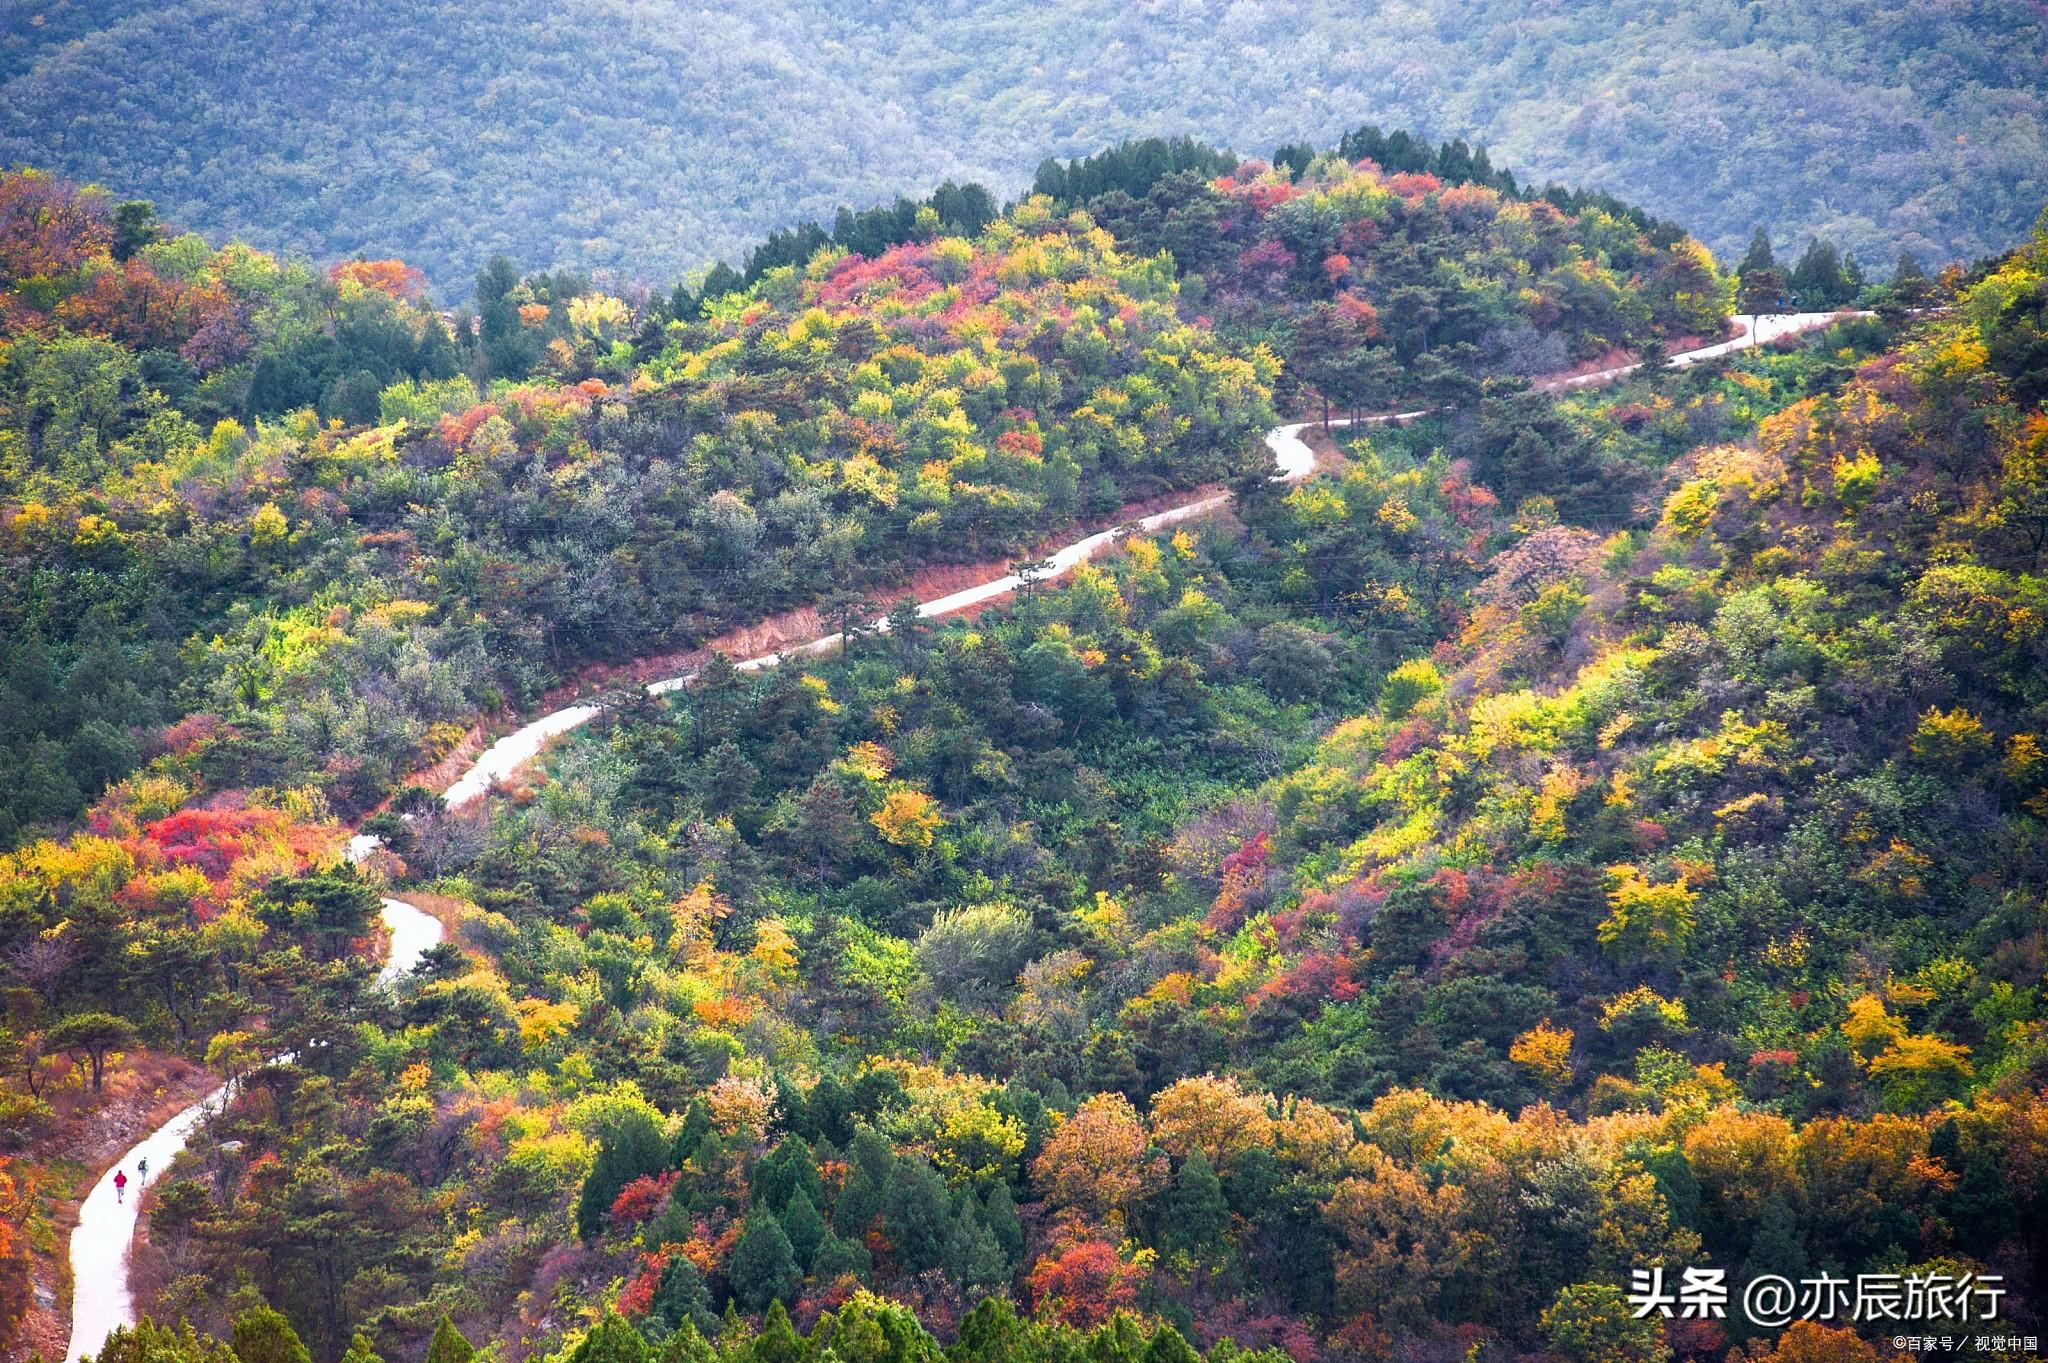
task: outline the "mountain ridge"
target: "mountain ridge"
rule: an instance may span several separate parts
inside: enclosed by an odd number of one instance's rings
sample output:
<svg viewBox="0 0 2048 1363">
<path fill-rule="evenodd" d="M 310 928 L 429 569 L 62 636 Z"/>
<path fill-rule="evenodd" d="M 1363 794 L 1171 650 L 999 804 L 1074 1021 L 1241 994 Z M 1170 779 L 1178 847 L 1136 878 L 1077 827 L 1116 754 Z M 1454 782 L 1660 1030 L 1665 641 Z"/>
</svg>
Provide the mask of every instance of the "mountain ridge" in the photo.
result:
<svg viewBox="0 0 2048 1363">
<path fill-rule="evenodd" d="M 1046 8 L 1007 3 L 935 14 L 889 3 L 850 17 L 790 6 L 744 13 L 561 0 L 540 15 L 505 4 L 424 4 L 363 24 L 344 7 L 318 7 L 287 22 L 244 0 L 193 0 L 159 9 L 91 16 L 75 5 L 51 5 L 0 54 L 0 156 L 133 188 L 196 229 L 322 257 L 399 254 L 422 265 L 444 298 L 461 292 L 477 262 L 501 250 L 529 269 L 642 270 L 664 285 L 779 227 L 955 178 L 1018 192 L 1041 157 L 1085 154 L 1125 136 L 1189 133 L 1253 155 L 1371 121 L 1484 143 L 1527 182 L 1554 179 L 1609 190 L 1683 222 L 1726 259 L 1762 224 L 1788 245 L 1819 232 L 1877 265 L 1908 249 L 1931 261 L 1988 255 L 2020 239 L 2044 193 L 2043 23 L 2037 7 L 2003 2 L 1882 8 L 1850 0 L 1771 10 L 1733 3 L 1639 12 L 1498 0 L 1467 16 L 1441 6 L 1378 13 L 1395 24 L 1329 17 L 1302 5 L 1190 5 L 1133 12 L 1087 0 Z"/>
</svg>

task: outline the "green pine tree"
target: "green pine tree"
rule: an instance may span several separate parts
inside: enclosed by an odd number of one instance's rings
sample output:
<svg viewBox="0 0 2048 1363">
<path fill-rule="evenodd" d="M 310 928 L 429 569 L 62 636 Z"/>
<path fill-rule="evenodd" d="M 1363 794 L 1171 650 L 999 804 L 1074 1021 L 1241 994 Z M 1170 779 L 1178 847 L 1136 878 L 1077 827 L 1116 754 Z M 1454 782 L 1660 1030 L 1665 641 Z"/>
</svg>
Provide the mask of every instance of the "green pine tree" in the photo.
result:
<svg viewBox="0 0 2048 1363">
<path fill-rule="evenodd" d="M 1141 1331 L 1136 1318 L 1128 1312 L 1118 1311 L 1110 1320 L 1100 1325 L 1089 1335 L 1085 1350 L 1089 1363 L 1143 1363 L 1149 1340 Z"/>
<path fill-rule="evenodd" d="M 942 1265 L 948 1277 L 960 1287 L 964 1300 L 976 1300 L 1004 1292 L 1010 1279 L 1010 1265 L 996 1239 L 968 1201 L 963 1200 L 954 1217 L 943 1248 Z"/>
<path fill-rule="evenodd" d="M 779 1072 L 774 1075 L 777 1119 L 782 1129 L 806 1141 L 815 1140 L 819 1134 L 804 1095 L 786 1075 Z"/>
<path fill-rule="evenodd" d="M 829 1232 L 827 1225 L 809 1196 L 800 1188 L 790 1194 L 779 1218 L 799 1266 L 807 1272 L 811 1270 L 819 1249 Z"/>
<path fill-rule="evenodd" d="M 778 1220 L 765 1210 L 756 1212 L 748 1218 L 733 1252 L 728 1274 L 736 1299 L 751 1311 L 763 1310 L 773 1301 L 795 1298 L 802 1279 L 789 1239 Z"/>
<path fill-rule="evenodd" d="M 806 1363 L 811 1353 L 809 1346 L 795 1331 L 782 1301 L 777 1299 L 769 1307 L 761 1331 L 751 1344 L 751 1363 Z"/>
<path fill-rule="evenodd" d="M 711 1129 L 711 1121 L 708 1106 L 701 1098 L 692 1101 L 686 1112 L 682 1123 L 671 1145 L 670 1162 L 672 1167 L 680 1168 L 697 1152 L 700 1142 Z"/>
<path fill-rule="evenodd" d="M 209 1336 L 200 1336 L 187 1321 L 181 1321 L 178 1327 L 158 1326 L 145 1317 L 130 1326 L 117 1328 L 107 1337 L 94 1363 L 235 1363 L 236 1356 L 228 1346 Z"/>
<path fill-rule="evenodd" d="M 599 1150 L 580 1192 L 577 1208 L 577 1228 L 580 1239 L 589 1244 L 604 1230 L 606 1217 L 619 1192 L 636 1178 L 661 1172 L 669 1167 L 670 1145 L 651 1113 L 640 1108 L 621 1113 L 599 1136 Z"/>
<path fill-rule="evenodd" d="M 823 1188 L 812 1149 L 801 1137 L 787 1137 L 756 1165 L 750 1185 L 752 1204 L 781 1215 L 794 1194 L 801 1192 L 808 1197 L 814 1208 L 824 1202 Z"/>
<path fill-rule="evenodd" d="M 851 1122 L 851 1101 L 844 1087 L 833 1077 L 827 1074 L 814 1085 L 807 1099 L 808 1117 L 821 1138 L 843 1145 L 851 1139 L 854 1133 Z"/>
<path fill-rule="evenodd" d="M 851 1172 L 833 1207 L 832 1228 L 842 1236 L 862 1241 L 875 1218 L 881 1214 L 895 1159 L 887 1142 L 870 1128 L 863 1127 L 855 1133 L 847 1151 Z"/>
<path fill-rule="evenodd" d="M 469 1363 L 474 1358 L 476 1350 L 454 1325 L 445 1313 L 440 1319 L 431 1340 L 424 1363 Z"/>
<path fill-rule="evenodd" d="M 734 1202 L 727 1192 L 727 1183 L 716 1174 L 734 1158 L 739 1141 L 729 1142 L 721 1133 L 712 1129 L 699 1140 L 691 1157 L 691 1164 L 702 1176 L 692 1180 L 688 1206 L 693 1215 L 708 1215 Z"/>
<path fill-rule="evenodd" d="M 1187 1156 L 1166 1201 L 1167 1213 L 1161 1247 L 1170 1254 L 1182 1254 L 1195 1263 L 1216 1263 L 1230 1251 L 1226 1237 L 1232 1219 L 1221 1181 L 1205 1152 L 1197 1146 Z"/>
<path fill-rule="evenodd" d="M 1757 271 L 1775 268 L 1775 258 L 1768 233 L 1761 227 L 1757 227 L 1746 253 L 1738 267 L 1738 277 L 1745 278 Z"/>
<path fill-rule="evenodd" d="M 1894 267 L 1890 287 L 1894 301 L 1903 307 L 1916 307 L 1925 305 L 1932 294 L 1933 286 L 1917 256 L 1909 251 L 1901 253 Z"/>
<path fill-rule="evenodd" d="M 137 199 L 120 202 L 115 209 L 112 253 L 117 260 L 126 261 L 143 248 L 159 240 L 164 232 L 153 201 Z"/>
<path fill-rule="evenodd" d="M 1025 1246 L 1025 1237 L 1010 1188 L 1006 1182 L 998 1182 L 989 1190 L 983 1211 L 984 1221 L 1004 1255 L 1007 1265 L 1014 1269 L 1022 1259 Z"/>
<path fill-rule="evenodd" d="M 286 1317 L 269 1307 L 259 1306 L 243 1313 L 234 1320 L 232 1332 L 232 1348 L 238 1363 L 311 1363 L 310 1353 Z"/>
<path fill-rule="evenodd" d="M 1172 1325 L 1163 1323 L 1155 1330 L 1145 1349 L 1142 1363 L 1202 1363 L 1201 1356 Z"/>
<path fill-rule="evenodd" d="M 1775 1274 L 1796 1282 L 1805 1273 L 1808 1263 L 1803 1240 L 1795 1215 L 1783 1197 L 1773 1195 L 1752 1235 L 1742 1274 L 1746 1282 L 1761 1276 Z"/>
<path fill-rule="evenodd" d="M 1674 1147 L 1654 1151 L 1645 1161 L 1645 1168 L 1652 1175 L 1674 1226 L 1694 1230 L 1699 1229 L 1701 1213 L 1701 1188 L 1689 1160 L 1682 1150 Z"/>
<path fill-rule="evenodd" d="M 921 1272 L 940 1265 L 951 1224 L 946 1187 L 937 1172 L 922 1157 L 910 1156 L 897 1161 L 882 1201 L 885 1230 L 900 1262 L 909 1272 Z"/>
<path fill-rule="evenodd" d="M 1787 280 L 1800 308 L 1810 311 L 1826 310 L 1841 305 L 1854 296 L 1855 286 L 1846 273 L 1839 251 L 1831 241 L 1815 237 L 1810 241 Z"/>
<path fill-rule="evenodd" d="M 828 1232 L 813 1260 L 812 1274 L 820 1284 L 829 1284 L 846 1276 L 864 1284 L 871 1278 L 873 1269 L 872 1257 L 863 1243 Z"/>
<path fill-rule="evenodd" d="M 742 275 L 722 260 L 715 263 L 705 278 L 699 292 L 700 298 L 706 301 L 728 295 L 742 288 L 745 282 Z"/>
<path fill-rule="evenodd" d="M 675 1253 L 665 1267 L 651 1304 L 651 1314 L 672 1332 L 688 1330 L 703 1336 L 716 1331 L 717 1319 L 712 1313 L 709 1291 L 700 1271 L 686 1255 Z"/>
<path fill-rule="evenodd" d="M 943 1363 L 944 1355 L 910 1308 L 872 1294 L 859 1294 L 838 1311 L 829 1342 L 833 1353 L 843 1359 L 859 1359 L 866 1363 Z"/>
<path fill-rule="evenodd" d="M 699 1327 L 689 1320 L 685 1321 L 663 1340 L 656 1356 L 656 1363 L 716 1363 L 716 1352 Z M 713 1317 L 713 1328 L 717 1325 Z"/>
<path fill-rule="evenodd" d="M 1047 1355 L 1037 1346 L 1030 1323 L 1019 1318 L 1011 1301 L 1005 1296 L 991 1296 L 975 1307 L 962 1319 L 957 1340 L 950 1353 L 951 1363 L 1034 1363 Z"/>
<path fill-rule="evenodd" d="M 569 1354 L 568 1363 L 649 1363 L 649 1347 L 645 1338 L 633 1325 L 615 1311 L 606 1310 Z"/>
</svg>

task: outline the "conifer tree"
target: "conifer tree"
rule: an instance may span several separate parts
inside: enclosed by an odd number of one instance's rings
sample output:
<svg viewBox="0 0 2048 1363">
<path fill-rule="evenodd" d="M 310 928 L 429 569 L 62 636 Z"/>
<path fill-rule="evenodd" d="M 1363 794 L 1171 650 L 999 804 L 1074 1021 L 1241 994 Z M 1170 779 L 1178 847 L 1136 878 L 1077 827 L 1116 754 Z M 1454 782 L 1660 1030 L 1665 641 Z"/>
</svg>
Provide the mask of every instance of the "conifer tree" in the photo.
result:
<svg viewBox="0 0 2048 1363">
<path fill-rule="evenodd" d="M 817 1138 L 818 1132 L 804 1095 L 786 1075 L 779 1072 L 774 1075 L 777 1120 L 782 1129 L 807 1142 Z"/>
<path fill-rule="evenodd" d="M 1895 265 L 1890 283 L 1893 300 L 1901 306 L 1914 307 L 1925 305 L 1932 292 L 1932 285 L 1921 262 L 1916 255 L 1909 251 L 1901 253 Z"/>
<path fill-rule="evenodd" d="M 1745 1280 L 1776 1274 L 1796 1282 L 1808 1267 L 1808 1260 L 1796 1218 L 1783 1196 L 1774 1195 L 1766 1206 L 1763 1215 L 1752 1234 L 1748 1253 L 1744 1262 Z"/>
<path fill-rule="evenodd" d="M 779 1219 L 789 1240 L 798 1265 L 807 1272 L 811 1270 L 820 1247 L 830 1232 L 823 1218 L 810 1198 L 801 1188 L 791 1193 L 779 1215 Z"/>
<path fill-rule="evenodd" d="M 1019 1318 L 1011 1301 L 1005 1296 L 990 1296 L 975 1307 L 962 1319 L 957 1340 L 950 1353 L 952 1363 L 1029 1363 L 1044 1355 L 1034 1346 L 1029 1323 Z"/>
<path fill-rule="evenodd" d="M 284 1315 L 266 1306 L 258 1306 L 235 1318 L 232 1333 L 232 1347 L 238 1363 L 311 1363 L 311 1355 L 297 1333 Z"/>
<path fill-rule="evenodd" d="M 716 1352 L 698 1326 L 691 1321 L 685 1319 L 661 1344 L 656 1354 L 657 1363 L 716 1363 Z M 715 1318 L 711 1318 L 712 1328 L 716 1328 Z"/>
<path fill-rule="evenodd" d="M 440 1318 L 430 1342 L 424 1363 L 469 1363 L 474 1358 L 476 1350 L 454 1325 L 449 1317 L 444 1314 Z"/>
<path fill-rule="evenodd" d="M 943 1249 L 942 1265 L 948 1277 L 959 1286 L 966 1301 L 1001 1294 L 1011 1278 L 1009 1263 L 993 1235 L 967 1201 L 963 1201 L 956 1212 Z"/>
<path fill-rule="evenodd" d="M 570 1353 L 567 1363 L 648 1363 L 649 1348 L 645 1337 L 629 1322 L 615 1311 L 606 1310 Z"/>
<path fill-rule="evenodd" d="M 1839 252 L 1832 242 L 1814 237 L 1791 272 L 1788 281 L 1799 307 L 1805 310 L 1818 311 L 1838 306 L 1853 295 L 1853 285 L 1846 275 Z"/>
<path fill-rule="evenodd" d="M 850 1120 L 851 1102 L 845 1087 L 828 1074 L 814 1085 L 807 1099 L 810 1120 L 821 1138 L 839 1145 L 845 1145 L 854 1134 Z"/>
<path fill-rule="evenodd" d="M 989 1191 L 984 1208 L 984 1219 L 995 1241 L 1003 1253 L 1007 1266 L 1014 1268 L 1024 1256 L 1025 1237 L 1010 1188 L 1006 1182 L 998 1182 Z"/>
<path fill-rule="evenodd" d="M 1230 1226 L 1230 1212 L 1220 1179 L 1205 1152 L 1198 1146 L 1190 1151 L 1168 1196 L 1166 1222 L 1162 1235 L 1163 1249 L 1181 1253 L 1196 1262 L 1213 1262 L 1227 1251 L 1226 1234 Z"/>
<path fill-rule="evenodd" d="M 751 1363 L 804 1363 L 810 1354 L 809 1346 L 795 1331 L 782 1301 L 778 1299 L 769 1306 L 761 1331 L 751 1344 Z"/>
<path fill-rule="evenodd" d="M 589 1244 L 603 1231 L 606 1216 L 619 1192 L 635 1178 L 664 1171 L 669 1166 L 670 1146 L 650 1112 L 636 1109 L 622 1114 L 600 1134 L 598 1154 L 580 1192 L 577 1209 L 577 1228 L 580 1238 Z"/>
<path fill-rule="evenodd" d="M 795 1298 L 802 1277 L 788 1237 L 780 1223 L 770 1212 L 759 1210 L 749 1217 L 734 1249 L 728 1273 L 737 1300 L 752 1311 L 764 1310 L 771 1302 Z"/>
<path fill-rule="evenodd" d="M 811 1148 L 802 1138 L 794 1135 L 783 1140 L 756 1166 L 751 1182 L 751 1199 L 754 1205 L 782 1215 L 793 1195 L 801 1192 L 809 1199 L 814 1209 L 824 1201 L 823 1188 Z"/>
<path fill-rule="evenodd" d="M 1770 238 L 1764 228 L 1758 227 L 1738 268 L 1738 276 L 1745 279 L 1757 271 L 1775 269 L 1776 264 Z"/>
<path fill-rule="evenodd" d="M 707 1335 L 716 1329 L 716 1319 L 711 1310 L 708 1288 L 698 1268 L 684 1253 L 673 1253 L 664 1269 L 651 1304 L 651 1314 L 671 1331 L 687 1330 Z"/>
<path fill-rule="evenodd" d="M 708 1105 L 700 1098 L 692 1101 L 686 1112 L 682 1123 L 670 1147 L 670 1164 L 679 1169 L 695 1154 L 704 1137 L 712 1129 Z"/>
<path fill-rule="evenodd" d="M 869 1128 L 863 1127 L 853 1135 L 847 1153 L 852 1172 L 834 1204 L 832 1222 L 834 1230 L 840 1235 L 858 1240 L 863 1239 L 871 1223 L 882 1211 L 884 1196 L 896 1160 L 886 1140 Z"/>
<path fill-rule="evenodd" d="M 863 1243 L 828 1232 L 814 1258 L 812 1274 L 820 1284 L 833 1283 L 844 1276 L 865 1283 L 871 1277 L 873 1270 L 872 1257 Z"/>
<path fill-rule="evenodd" d="M 1162 1322 L 1147 1343 L 1142 1363 L 1202 1363 L 1201 1356 L 1173 1325 Z"/>
<path fill-rule="evenodd" d="M 949 1230 L 948 1199 L 943 1181 L 933 1168 L 920 1157 L 911 1156 L 896 1161 L 883 1201 L 883 1218 L 890 1242 L 895 1246 L 897 1258 L 910 1272 L 920 1272 L 940 1264 Z"/>
</svg>

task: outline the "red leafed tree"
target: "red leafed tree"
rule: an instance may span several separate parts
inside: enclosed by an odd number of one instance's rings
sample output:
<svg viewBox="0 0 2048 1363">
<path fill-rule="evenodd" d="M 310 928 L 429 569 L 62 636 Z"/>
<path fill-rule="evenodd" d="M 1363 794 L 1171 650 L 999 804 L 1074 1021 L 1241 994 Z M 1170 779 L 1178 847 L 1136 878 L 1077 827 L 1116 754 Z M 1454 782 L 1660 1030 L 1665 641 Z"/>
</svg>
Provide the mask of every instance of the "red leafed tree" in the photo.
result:
<svg viewBox="0 0 2048 1363">
<path fill-rule="evenodd" d="M 1415 172 L 1400 172 L 1388 178 L 1387 182 L 1390 189 L 1411 204 L 1419 203 L 1429 194 L 1442 188 L 1442 183 L 1434 174 Z"/>
<path fill-rule="evenodd" d="M 1087 1328 L 1103 1323 L 1118 1310 L 1133 1307 L 1146 1276 L 1145 1269 L 1120 1257 L 1113 1246 L 1102 1240 L 1086 1240 L 1040 1259 L 1031 1272 L 1029 1284 L 1034 1305 L 1050 1311 L 1071 1325 Z"/>
<path fill-rule="evenodd" d="M 25 280 L 53 279 L 73 273 L 92 258 L 110 253 L 114 234 L 99 199 L 83 194 L 78 187 L 36 171 L 0 175 L 0 284 L 11 286 Z"/>
<path fill-rule="evenodd" d="M 1243 922 L 1252 906 L 1251 899 L 1264 886 L 1270 852 L 1268 833 L 1261 831 L 1236 851 L 1223 858 L 1220 864 L 1221 885 L 1206 919 L 1207 925 L 1221 934 L 1234 932 Z"/>
<path fill-rule="evenodd" d="M 1313 952 L 1305 955 L 1293 966 L 1268 982 L 1257 991 L 1257 997 L 1289 1000 L 1301 1004 L 1319 1004 L 1325 1002 L 1350 1002 L 1358 997 L 1361 989 L 1355 978 L 1355 963 L 1347 957 L 1324 952 Z"/>
<path fill-rule="evenodd" d="M 1258 243 L 1242 252 L 1237 261 L 1237 273 L 1245 289 L 1278 296 L 1283 292 L 1296 263 L 1296 256 L 1279 241 L 1269 239 Z"/>
<path fill-rule="evenodd" d="M 265 811 L 185 809 L 149 824 L 143 835 L 159 849 L 167 862 L 195 867 L 212 879 L 221 879 L 232 864 L 247 852 L 247 834 L 265 819 Z"/>
<path fill-rule="evenodd" d="M 650 1219 L 666 1204 L 671 1188 L 677 1177 L 677 1170 L 654 1175 L 643 1175 L 632 1180 L 616 1196 L 609 1211 L 610 1221 L 615 1228 L 636 1226 Z"/>
<path fill-rule="evenodd" d="M 1334 301 L 1338 315 L 1360 343 L 1376 340 L 1382 335 L 1377 309 L 1367 298 L 1356 292 L 1347 290 L 1338 294 Z M 1348 258 L 1337 256 L 1330 259 L 1345 260 L 1348 267 Z"/>
<path fill-rule="evenodd" d="M 632 1319 L 641 1319 L 649 1314 L 663 1274 L 674 1251 L 665 1248 L 659 1251 L 640 1255 L 637 1273 L 621 1292 L 616 1302 L 616 1308 L 620 1314 Z"/>
<path fill-rule="evenodd" d="M 997 447 L 1006 453 L 1033 458 L 1041 456 L 1043 449 L 1043 437 L 1034 430 L 1020 430 L 1005 431 L 996 438 Z"/>
<path fill-rule="evenodd" d="M 76 331 L 102 334 L 137 349 L 184 347 L 196 336 L 205 331 L 210 339 L 187 358 L 205 369 L 221 355 L 229 363 L 247 348 L 245 320 L 235 302 L 218 285 L 185 283 L 160 277 L 139 259 L 130 259 L 117 268 L 104 270 L 93 277 L 88 287 L 64 299 L 55 310 L 59 321 Z"/>
<path fill-rule="evenodd" d="M 281 811 L 257 809 L 185 809 L 146 825 L 141 832 L 145 845 L 153 847 L 165 864 L 195 867 L 211 881 L 221 882 L 239 861 L 257 851 L 302 868 L 332 844 L 333 828 L 297 823 Z"/>
<path fill-rule="evenodd" d="M 462 447 L 485 421 L 498 414 L 499 410 L 495 404 L 485 403 L 470 409 L 464 413 L 444 415 L 440 420 L 438 431 L 441 439 L 451 447 Z"/>
</svg>

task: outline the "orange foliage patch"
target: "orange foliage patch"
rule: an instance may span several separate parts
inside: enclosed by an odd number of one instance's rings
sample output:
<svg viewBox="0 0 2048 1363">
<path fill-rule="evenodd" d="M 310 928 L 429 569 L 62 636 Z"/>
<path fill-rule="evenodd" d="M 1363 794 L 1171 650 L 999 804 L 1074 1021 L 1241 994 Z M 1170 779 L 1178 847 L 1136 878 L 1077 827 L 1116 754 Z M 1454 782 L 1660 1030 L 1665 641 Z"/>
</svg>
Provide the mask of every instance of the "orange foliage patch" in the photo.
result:
<svg viewBox="0 0 2048 1363">
<path fill-rule="evenodd" d="M 424 295 L 426 281 L 423 272 L 397 259 L 380 260 L 357 260 L 338 263 L 330 268 L 330 277 L 335 283 L 353 282 L 403 301 L 412 301 Z"/>
</svg>

